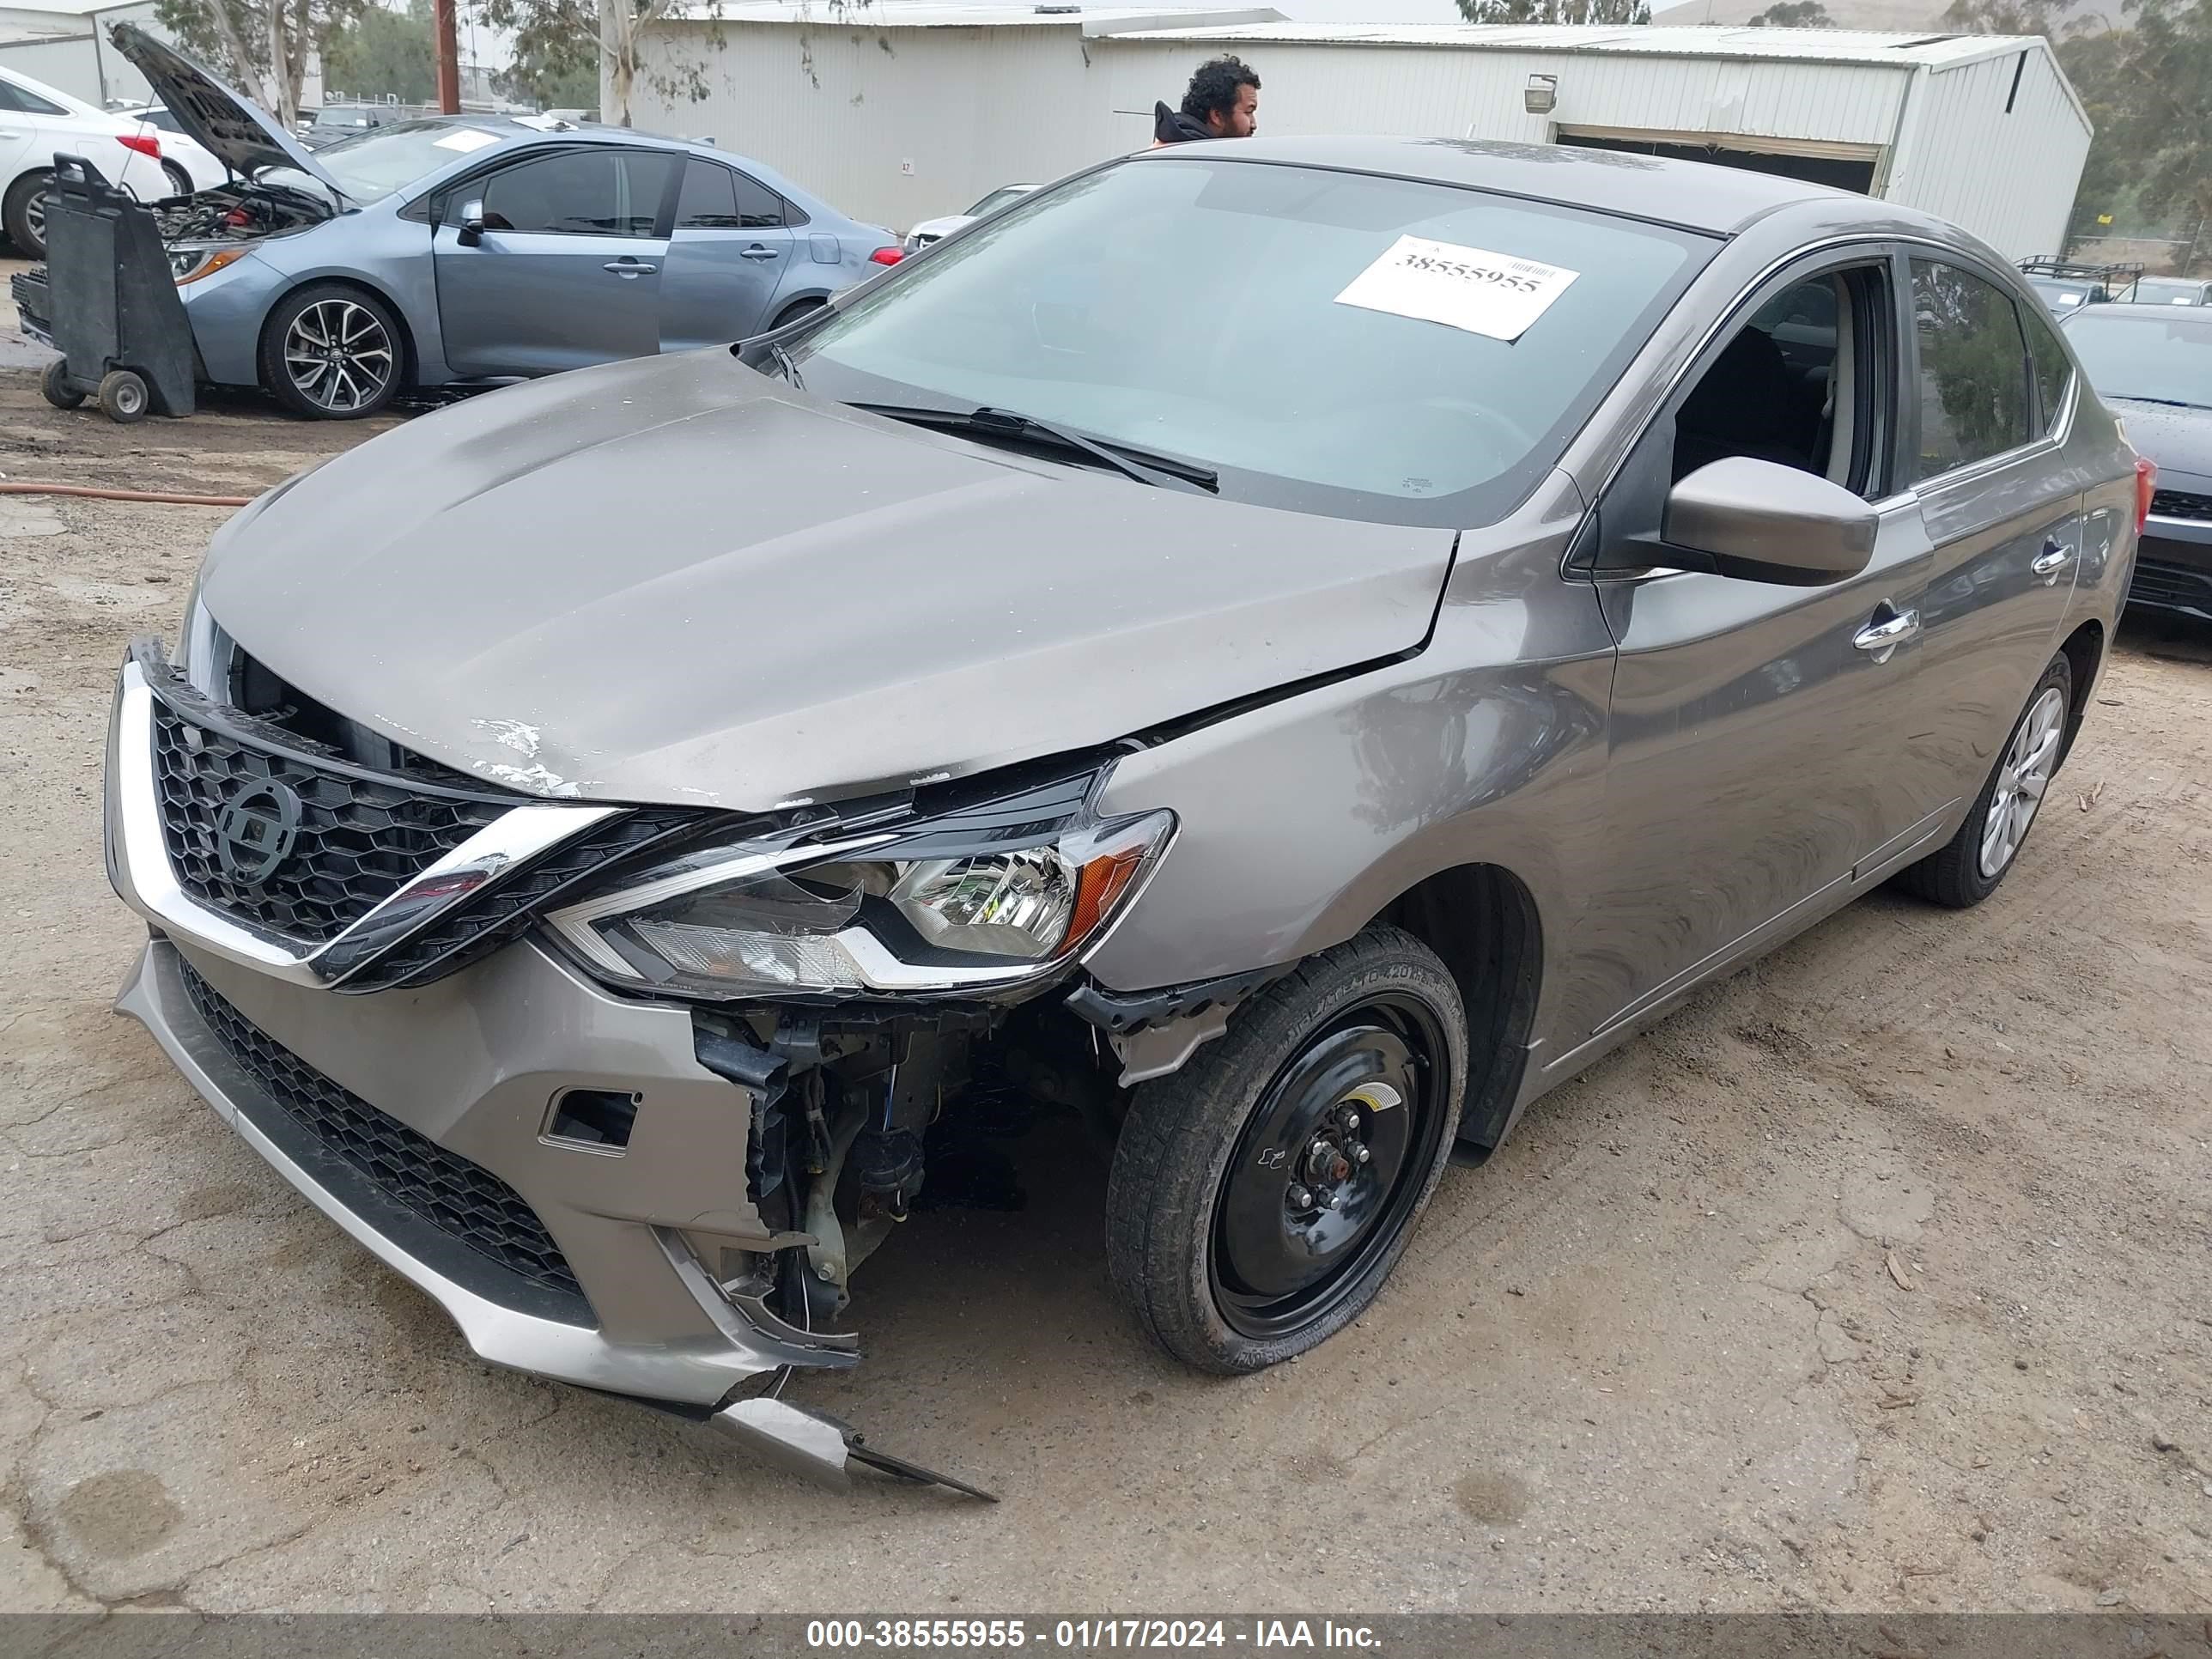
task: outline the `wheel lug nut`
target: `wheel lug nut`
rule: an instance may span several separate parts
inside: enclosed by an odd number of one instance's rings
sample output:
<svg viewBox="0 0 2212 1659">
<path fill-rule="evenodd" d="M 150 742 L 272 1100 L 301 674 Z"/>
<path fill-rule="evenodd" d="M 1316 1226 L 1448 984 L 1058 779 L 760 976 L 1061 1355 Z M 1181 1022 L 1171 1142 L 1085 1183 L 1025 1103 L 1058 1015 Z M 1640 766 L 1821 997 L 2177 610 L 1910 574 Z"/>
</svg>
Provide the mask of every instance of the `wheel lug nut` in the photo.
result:
<svg viewBox="0 0 2212 1659">
<path fill-rule="evenodd" d="M 1369 1150 L 1364 1144 L 1353 1143 L 1350 1148 L 1352 1158 L 1356 1164 L 1364 1164 L 1369 1162 L 1371 1155 Z"/>
<path fill-rule="evenodd" d="M 1288 1199 L 1292 1207 L 1302 1210 L 1313 1207 L 1313 1194 L 1308 1188 L 1301 1184 L 1294 1184 L 1288 1189 Z"/>
</svg>

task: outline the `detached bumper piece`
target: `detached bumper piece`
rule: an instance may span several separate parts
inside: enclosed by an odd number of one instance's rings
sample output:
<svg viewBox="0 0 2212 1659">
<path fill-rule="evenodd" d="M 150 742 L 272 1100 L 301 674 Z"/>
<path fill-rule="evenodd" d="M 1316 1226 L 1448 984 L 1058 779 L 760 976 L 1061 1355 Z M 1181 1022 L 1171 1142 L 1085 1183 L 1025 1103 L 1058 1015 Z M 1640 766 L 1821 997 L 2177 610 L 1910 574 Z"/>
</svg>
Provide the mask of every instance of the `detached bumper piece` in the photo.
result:
<svg viewBox="0 0 2212 1659">
<path fill-rule="evenodd" d="M 809 1480 L 842 1489 L 849 1486 L 849 1466 L 855 1462 L 906 1484 L 939 1486 L 993 1504 L 1000 1501 L 994 1493 L 867 1446 L 862 1435 L 840 1419 L 793 1405 L 772 1395 L 738 1401 L 716 1413 L 710 1420 L 714 1428 L 736 1439 L 775 1466 Z"/>
</svg>

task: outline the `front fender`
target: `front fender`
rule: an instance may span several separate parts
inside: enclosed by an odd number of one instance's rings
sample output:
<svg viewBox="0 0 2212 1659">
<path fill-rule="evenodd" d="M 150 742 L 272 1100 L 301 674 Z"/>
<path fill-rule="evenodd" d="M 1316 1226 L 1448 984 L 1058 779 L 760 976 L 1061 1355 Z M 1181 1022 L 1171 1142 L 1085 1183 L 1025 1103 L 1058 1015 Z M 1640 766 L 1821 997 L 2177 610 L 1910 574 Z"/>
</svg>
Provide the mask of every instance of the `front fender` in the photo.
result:
<svg viewBox="0 0 2212 1659">
<path fill-rule="evenodd" d="M 1562 580 L 1559 562 L 1580 505 L 1565 493 L 1514 536 L 1468 537 L 1429 644 L 1417 655 L 1161 741 L 1118 762 L 1100 805 L 1111 816 L 1169 806 L 1180 816 L 1178 840 L 1136 905 L 1085 963 L 1094 979 L 1115 992 L 1137 992 L 1234 975 L 1293 961 L 1352 937 L 1407 891 L 1440 872 L 1476 863 L 1502 866 L 1529 891 L 1543 925 L 1544 990 L 1533 1029 L 1539 1040 L 1577 1021 L 1572 975 L 1549 972 L 1571 935 L 1582 871 L 1599 856 L 1613 644 L 1589 584 Z"/>
</svg>

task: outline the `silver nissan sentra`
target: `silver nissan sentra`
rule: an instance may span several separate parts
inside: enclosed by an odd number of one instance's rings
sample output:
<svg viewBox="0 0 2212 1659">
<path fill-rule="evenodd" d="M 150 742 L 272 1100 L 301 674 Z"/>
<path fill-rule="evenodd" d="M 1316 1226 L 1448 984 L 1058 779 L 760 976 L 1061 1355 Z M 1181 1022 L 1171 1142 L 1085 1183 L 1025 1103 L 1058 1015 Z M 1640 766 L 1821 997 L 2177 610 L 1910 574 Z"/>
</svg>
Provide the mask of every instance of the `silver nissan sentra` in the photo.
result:
<svg viewBox="0 0 2212 1659">
<path fill-rule="evenodd" d="M 689 1412 L 798 1464 L 836 1474 L 851 1455 L 922 1478 L 781 1395 L 791 1370 L 854 1365 L 850 1275 L 988 1127 L 1047 1105 L 1088 1112 L 1115 1133 L 1105 1260 L 1143 1326 L 1194 1367 L 1249 1372 L 1322 1342 L 1378 1294 L 1451 1155 L 1479 1162 L 1538 1098 L 1706 982 L 1888 879 L 1956 908 L 1999 886 L 2079 726 L 2125 592 L 2150 477 L 2017 274 L 1962 232 L 1896 206 L 1743 172 L 1602 152 L 1380 138 L 1198 144 L 1115 161 L 957 234 L 804 323 L 742 345 L 564 374 L 418 419 L 270 492 L 216 535 L 177 648 L 140 641 L 121 672 L 106 781 L 110 873 L 153 933 L 120 1000 L 234 1129 L 339 1226 L 443 1304 L 486 1359 Z"/>
</svg>

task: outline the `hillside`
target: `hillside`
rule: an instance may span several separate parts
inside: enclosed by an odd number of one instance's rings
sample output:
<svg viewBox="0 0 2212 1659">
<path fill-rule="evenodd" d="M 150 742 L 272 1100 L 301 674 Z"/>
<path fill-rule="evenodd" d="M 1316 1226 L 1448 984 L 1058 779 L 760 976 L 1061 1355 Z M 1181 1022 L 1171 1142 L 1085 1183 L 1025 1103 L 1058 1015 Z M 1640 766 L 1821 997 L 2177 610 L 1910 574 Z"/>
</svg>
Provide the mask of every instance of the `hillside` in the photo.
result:
<svg viewBox="0 0 2212 1659">
<path fill-rule="evenodd" d="M 1949 0 L 1824 0 L 1837 27 L 1881 32 L 1936 33 L 1944 31 L 1942 16 Z M 1664 26 L 1739 25 L 1764 10 L 1772 0 L 1683 0 L 1683 3 L 1654 10 L 1653 23 Z M 2067 22 L 2096 15 L 2118 15 L 2117 0 L 2075 0 L 2063 15 Z"/>
</svg>

